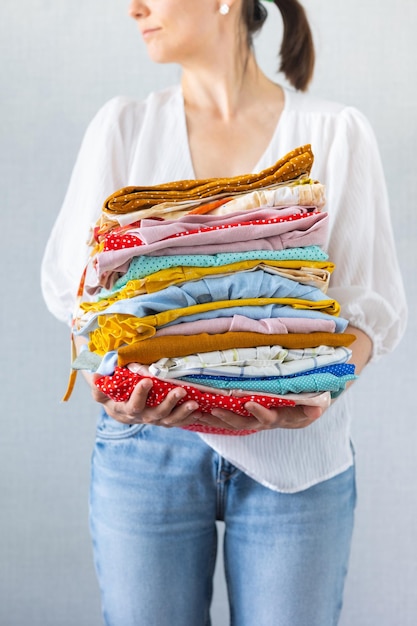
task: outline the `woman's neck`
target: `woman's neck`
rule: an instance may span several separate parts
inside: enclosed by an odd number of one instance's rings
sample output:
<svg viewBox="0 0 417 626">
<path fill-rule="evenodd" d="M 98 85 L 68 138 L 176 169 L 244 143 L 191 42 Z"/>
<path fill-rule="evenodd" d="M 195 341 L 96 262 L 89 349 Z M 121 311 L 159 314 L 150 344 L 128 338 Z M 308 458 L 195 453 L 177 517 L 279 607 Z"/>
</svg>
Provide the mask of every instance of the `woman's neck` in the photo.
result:
<svg viewBox="0 0 417 626">
<path fill-rule="evenodd" d="M 244 56 L 240 54 L 238 60 L 226 61 L 222 64 L 216 63 L 214 68 L 207 66 L 196 71 L 192 68 L 184 67 L 181 82 L 186 110 L 205 110 L 214 117 L 226 122 L 232 120 L 235 116 L 260 97 L 260 93 L 267 88 L 267 84 L 272 82 L 262 73 L 251 50 Z"/>
<path fill-rule="evenodd" d="M 284 105 L 283 89 L 266 77 L 257 65 L 254 56 L 250 54 L 245 67 L 235 71 L 226 67 L 215 73 L 208 71 L 191 72 L 188 68 L 184 70 L 182 81 L 184 104 L 189 148 L 195 176 L 199 179 L 220 176 L 232 176 L 251 171 L 259 161 L 271 141 Z"/>
</svg>

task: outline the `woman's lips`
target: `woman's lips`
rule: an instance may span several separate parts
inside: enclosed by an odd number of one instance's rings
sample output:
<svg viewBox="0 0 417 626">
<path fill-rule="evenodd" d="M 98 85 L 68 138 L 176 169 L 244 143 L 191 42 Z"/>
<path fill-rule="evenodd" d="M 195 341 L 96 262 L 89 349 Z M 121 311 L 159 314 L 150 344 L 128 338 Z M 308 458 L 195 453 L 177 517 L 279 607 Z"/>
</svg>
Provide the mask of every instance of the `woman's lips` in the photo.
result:
<svg viewBox="0 0 417 626">
<path fill-rule="evenodd" d="M 159 27 L 157 28 L 147 28 L 142 31 L 142 36 L 145 38 L 150 36 L 161 29 Z"/>
</svg>

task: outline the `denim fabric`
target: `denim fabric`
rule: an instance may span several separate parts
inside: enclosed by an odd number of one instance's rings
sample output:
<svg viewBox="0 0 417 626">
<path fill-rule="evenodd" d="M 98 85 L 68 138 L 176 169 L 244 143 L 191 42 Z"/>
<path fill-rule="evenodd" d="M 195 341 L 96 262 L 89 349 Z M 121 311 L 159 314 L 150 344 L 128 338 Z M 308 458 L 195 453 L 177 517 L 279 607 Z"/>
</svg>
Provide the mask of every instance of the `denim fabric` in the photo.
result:
<svg viewBox="0 0 417 626">
<path fill-rule="evenodd" d="M 144 425 L 125 426 L 104 415 L 99 422 L 92 464 L 90 519 L 97 573 L 101 590 L 105 626 L 207 626 L 211 625 L 209 613 L 217 545 L 216 520 L 225 522 L 224 557 L 232 626 L 335 626 L 338 622 L 350 546 L 355 498 L 354 468 L 301 492 L 286 494 L 268 489 L 252 479 L 216 453 L 195 434 L 183 430 Z"/>
</svg>

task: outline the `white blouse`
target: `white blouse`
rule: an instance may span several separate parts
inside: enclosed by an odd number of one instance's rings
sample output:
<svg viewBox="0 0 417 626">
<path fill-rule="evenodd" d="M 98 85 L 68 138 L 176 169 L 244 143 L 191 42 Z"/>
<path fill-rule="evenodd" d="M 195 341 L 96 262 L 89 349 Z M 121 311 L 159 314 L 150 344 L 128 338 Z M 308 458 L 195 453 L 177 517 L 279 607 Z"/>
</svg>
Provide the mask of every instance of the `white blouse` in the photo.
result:
<svg viewBox="0 0 417 626">
<path fill-rule="evenodd" d="M 269 145 L 253 171 L 259 171 L 271 165 L 292 149 L 310 142 L 315 156 L 312 177 L 326 185 L 327 209 L 330 220 L 327 251 L 336 268 L 331 279 L 329 295 L 341 304 L 341 315 L 367 334 L 373 341 L 372 361 L 392 350 L 401 338 L 406 325 L 407 307 L 394 244 L 384 177 L 376 141 L 368 122 L 358 110 L 285 89 L 285 106 Z M 153 185 L 176 180 L 195 178 L 189 147 L 181 86 L 177 85 L 153 94 L 143 101 L 120 97 L 112 99 L 101 108 L 88 127 L 75 165 L 65 199 L 48 241 L 42 264 L 41 279 L 43 294 L 49 310 L 60 320 L 70 323 L 80 276 L 88 256 L 87 242 L 90 226 L 96 222 L 105 199 L 117 189 L 131 185 Z M 344 471 L 353 463 L 349 433 L 349 392 L 345 392 L 315 423 L 304 429 L 275 429 L 248 436 L 199 435 L 216 451 L 256 480 L 272 489 L 288 493 L 301 490 Z"/>
</svg>

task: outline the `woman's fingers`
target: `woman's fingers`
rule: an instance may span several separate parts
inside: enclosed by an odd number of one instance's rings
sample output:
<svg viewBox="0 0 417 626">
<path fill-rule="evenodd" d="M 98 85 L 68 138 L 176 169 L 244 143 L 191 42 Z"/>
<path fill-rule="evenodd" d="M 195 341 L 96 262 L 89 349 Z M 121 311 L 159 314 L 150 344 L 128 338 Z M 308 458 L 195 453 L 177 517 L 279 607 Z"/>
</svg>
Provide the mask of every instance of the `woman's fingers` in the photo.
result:
<svg viewBox="0 0 417 626">
<path fill-rule="evenodd" d="M 141 423 L 158 425 L 169 427 L 187 425 L 199 417 L 201 413 L 197 413 L 193 418 L 189 417 L 197 411 L 198 407 L 197 402 L 191 401 L 179 404 L 182 398 L 186 395 L 186 391 L 182 388 L 178 387 L 170 391 L 162 402 L 154 407 L 147 406 L 148 394 L 152 387 L 152 381 L 147 378 L 143 378 L 135 387 L 128 401 L 124 402 L 116 402 L 112 400 L 96 388 L 96 392 L 93 388 L 93 398 L 104 405 L 108 414 L 113 418 L 123 423 Z"/>
<path fill-rule="evenodd" d="M 299 405 L 292 407 L 283 407 L 269 410 L 255 402 L 249 402 L 244 406 L 259 422 L 262 428 L 287 428 L 294 429 L 307 427 L 322 415 L 323 411 L 320 407 L 305 406 Z"/>
<path fill-rule="evenodd" d="M 300 405 L 293 407 L 282 407 L 275 409 L 267 409 L 255 402 L 249 402 L 244 405 L 247 411 L 251 413 L 251 417 L 241 417 L 229 411 L 218 409 L 213 409 L 213 415 L 223 421 L 225 427 L 229 426 L 235 429 L 248 429 L 262 430 L 276 428 L 289 428 L 294 429 L 307 427 L 322 415 L 322 409 L 318 407 L 305 407 Z"/>
</svg>

